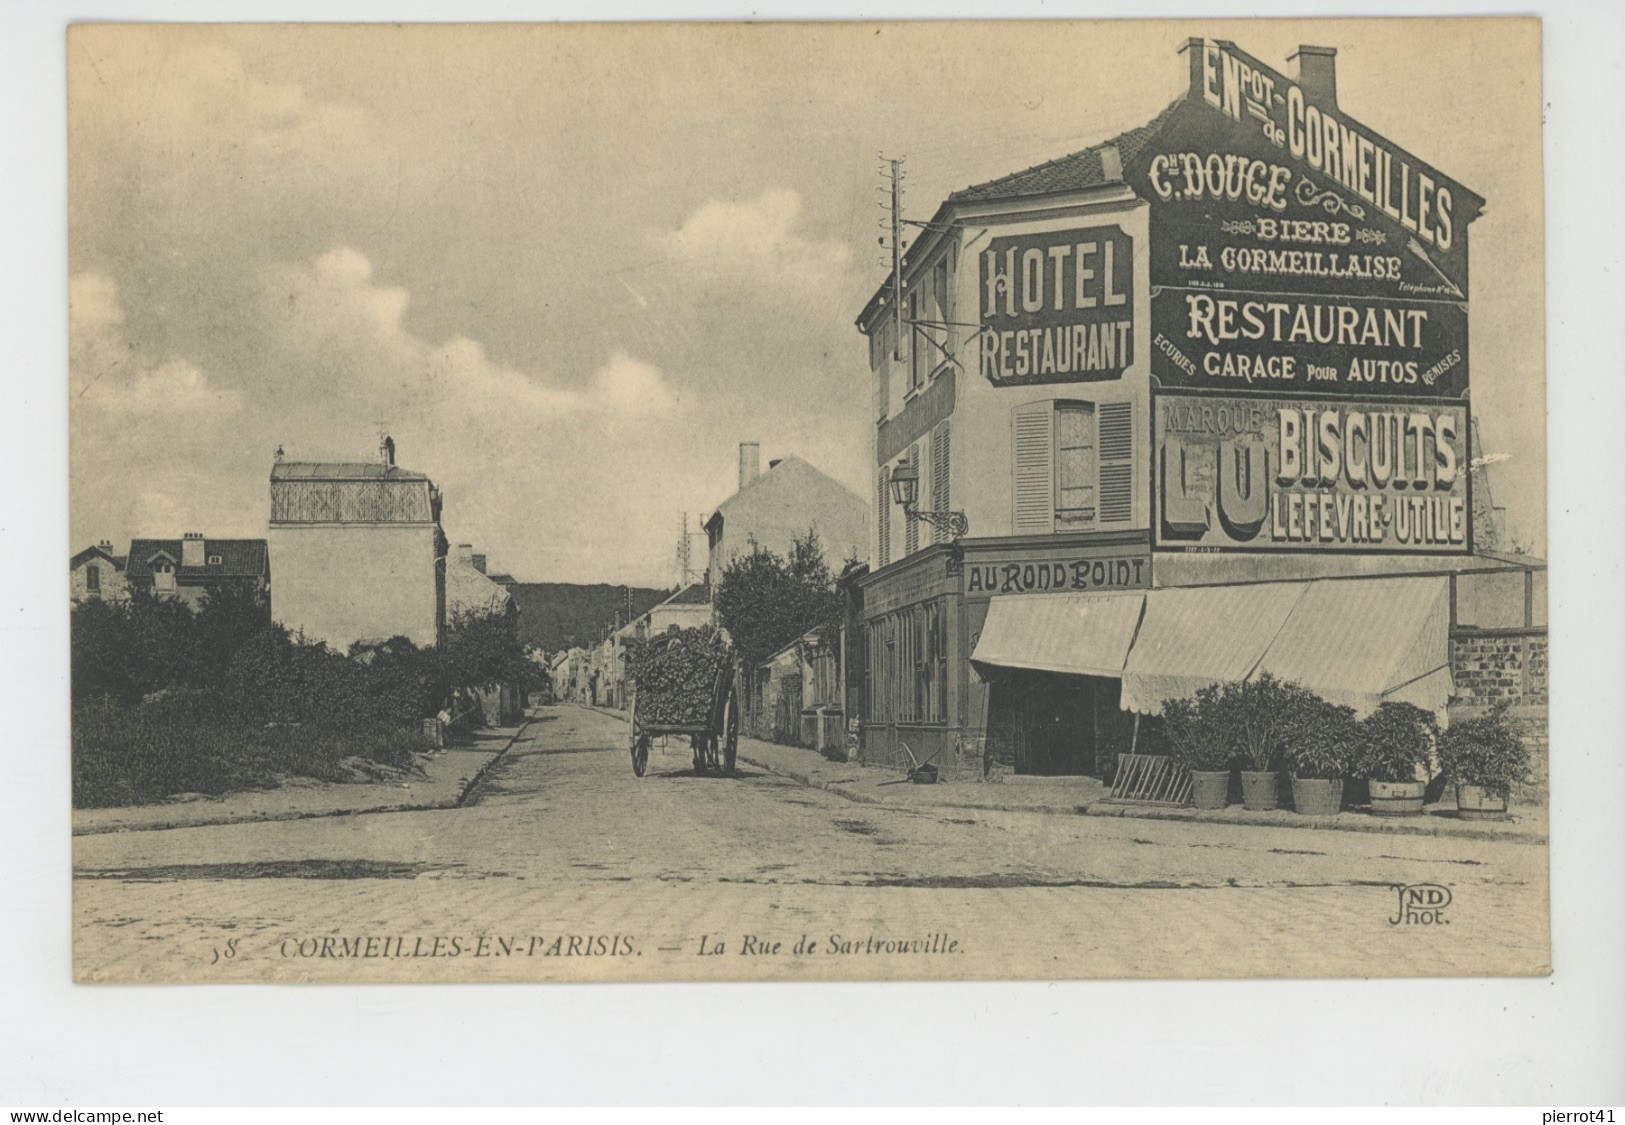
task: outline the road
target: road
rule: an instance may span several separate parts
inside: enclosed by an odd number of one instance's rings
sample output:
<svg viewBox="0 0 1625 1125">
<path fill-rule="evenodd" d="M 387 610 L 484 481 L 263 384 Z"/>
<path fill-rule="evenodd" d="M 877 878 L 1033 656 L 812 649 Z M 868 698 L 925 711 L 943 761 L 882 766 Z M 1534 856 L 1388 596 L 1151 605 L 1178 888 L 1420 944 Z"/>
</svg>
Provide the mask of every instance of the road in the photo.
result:
<svg viewBox="0 0 1625 1125">
<path fill-rule="evenodd" d="M 82 980 L 458 980 L 1431 975 L 1543 973 L 1548 962 L 1546 848 L 1521 843 L 1024 813 L 903 809 L 861 804 L 743 765 L 732 780 L 694 776 L 686 746 L 657 749 L 644 779 L 630 774 L 624 722 L 584 708 L 543 708 L 461 808 L 85 836 L 74 839 L 76 976 Z M 1397 884 L 1445 887 L 1449 905 L 1399 924 Z"/>
</svg>

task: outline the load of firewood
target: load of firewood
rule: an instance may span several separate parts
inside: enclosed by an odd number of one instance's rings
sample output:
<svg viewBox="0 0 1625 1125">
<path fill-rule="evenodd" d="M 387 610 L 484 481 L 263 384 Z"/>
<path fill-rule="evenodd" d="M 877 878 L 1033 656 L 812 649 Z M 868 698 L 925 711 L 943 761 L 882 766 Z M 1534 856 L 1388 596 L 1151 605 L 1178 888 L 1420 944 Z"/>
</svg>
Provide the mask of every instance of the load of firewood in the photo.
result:
<svg viewBox="0 0 1625 1125">
<path fill-rule="evenodd" d="M 649 726 L 672 725 L 703 725 L 709 721 L 720 670 L 732 656 L 727 641 L 716 628 L 708 626 L 676 630 L 652 638 L 632 653 L 627 673 L 636 685 L 638 722 Z"/>
</svg>

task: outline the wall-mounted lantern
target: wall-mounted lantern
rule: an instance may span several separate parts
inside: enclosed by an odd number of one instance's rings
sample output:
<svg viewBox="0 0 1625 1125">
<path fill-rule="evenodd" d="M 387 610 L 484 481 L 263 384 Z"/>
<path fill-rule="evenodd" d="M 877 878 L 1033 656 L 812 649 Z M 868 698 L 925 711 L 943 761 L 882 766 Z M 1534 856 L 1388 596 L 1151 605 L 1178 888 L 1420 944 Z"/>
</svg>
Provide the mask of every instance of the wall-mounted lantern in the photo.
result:
<svg viewBox="0 0 1625 1125">
<path fill-rule="evenodd" d="M 963 511 L 934 512 L 918 510 L 919 472 L 912 464 L 904 463 L 893 470 L 890 480 L 891 493 L 893 502 L 902 507 L 907 518 L 917 522 L 922 522 L 945 532 L 955 541 L 967 535 L 969 530 L 968 520 Z"/>
</svg>

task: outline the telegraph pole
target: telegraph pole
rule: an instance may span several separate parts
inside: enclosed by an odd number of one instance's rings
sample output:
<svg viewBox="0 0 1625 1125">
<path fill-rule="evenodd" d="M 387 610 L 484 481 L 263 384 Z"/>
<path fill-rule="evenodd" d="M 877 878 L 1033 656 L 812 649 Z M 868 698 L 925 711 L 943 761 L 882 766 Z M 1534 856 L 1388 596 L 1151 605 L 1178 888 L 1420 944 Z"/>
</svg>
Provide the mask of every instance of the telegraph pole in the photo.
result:
<svg viewBox="0 0 1625 1125">
<path fill-rule="evenodd" d="M 902 258 L 901 249 L 901 172 L 902 158 L 891 158 L 889 162 L 890 168 L 890 198 L 892 267 L 891 280 L 894 327 L 894 361 L 901 363 L 902 357 L 903 309 L 902 305 L 903 285 L 901 273 Z"/>
</svg>

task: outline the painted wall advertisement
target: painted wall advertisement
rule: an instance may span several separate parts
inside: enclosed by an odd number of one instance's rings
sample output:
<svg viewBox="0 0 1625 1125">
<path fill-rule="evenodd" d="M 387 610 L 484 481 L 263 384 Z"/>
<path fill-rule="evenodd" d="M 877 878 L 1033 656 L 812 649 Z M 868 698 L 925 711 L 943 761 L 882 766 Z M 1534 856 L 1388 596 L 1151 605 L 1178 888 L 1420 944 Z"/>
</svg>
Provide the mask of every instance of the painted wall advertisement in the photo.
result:
<svg viewBox="0 0 1625 1125">
<path fill-rule="evenodd" d="M 1466 228 L 1484 202 L 1471 192 L 1228 43 L 1199 41 L 1191 47 L 1191 92 L 1135 161 L 1131 177 L 1151 206 L 1151 374 L 1157 388 L 1232 393 L 1409 399 L 1459 399 L 1468 387 Z"/>
<path fill-rule="evenodd" d="M 1255 550 L 1453 553 L 1469 551 L 1467 410 L 1458 404 L 1331 404 L 1311 398 L 1280 399 L 1160 396 L 1155 403 L 1155 445 L 1159 478 L 1155 497 L 1158 546 L 1202 551 Z"/>
<path fill-rule="evenodd" d="M 1134 361 L 1133 239 L 1118 226 L 1103 226 L 994 238 L 980 256 L 981 373 L 997 387 L 1117 379 Z"/>
</svg>

